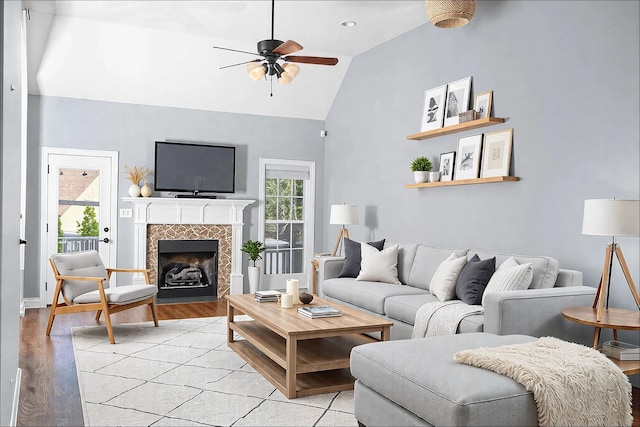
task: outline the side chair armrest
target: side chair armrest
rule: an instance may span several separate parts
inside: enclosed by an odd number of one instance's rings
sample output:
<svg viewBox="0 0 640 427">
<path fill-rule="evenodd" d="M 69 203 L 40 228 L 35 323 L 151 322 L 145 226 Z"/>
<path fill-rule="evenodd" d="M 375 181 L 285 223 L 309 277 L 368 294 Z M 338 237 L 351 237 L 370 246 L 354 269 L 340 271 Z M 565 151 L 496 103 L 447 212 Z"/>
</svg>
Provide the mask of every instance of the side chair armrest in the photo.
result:
<svg viewBox="0 0 640 427">
<path fill-rule="evenodd" d="M 55 278 L 59 280 L 63 280 L 84 281 L 94 281 L 101 282 L 106 280 L 108 279 L 103 277 L 81 276 L 74 276 L 56 275 Z"/>
<path fill-rule="evenodd" d="M 110 278 L 112 273 L 116 272 L 133 273 L 143 273 L 145 280 L 146 284 L 150 284 L 149 273 L 150 269 L 144 269 L 122 268 L 106 268 L 108 278 Z"/>
</svg>

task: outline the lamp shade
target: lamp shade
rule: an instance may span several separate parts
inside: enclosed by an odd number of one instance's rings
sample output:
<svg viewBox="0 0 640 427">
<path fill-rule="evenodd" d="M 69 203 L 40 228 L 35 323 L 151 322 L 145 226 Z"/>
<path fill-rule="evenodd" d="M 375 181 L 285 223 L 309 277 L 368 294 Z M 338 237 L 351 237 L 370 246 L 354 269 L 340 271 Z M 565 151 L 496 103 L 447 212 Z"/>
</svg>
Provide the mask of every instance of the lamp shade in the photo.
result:
<svg viewBox="0 0 640 427">
<path fill-rule="evenodd" d="M 330 218 L 330 224 L 337 224 L 341 225 L 358 224 L 358 216 L 357 205 L 340 204 L 338 205 L 331 205 Z"/>
<path fill-rule="evenodd" d="M 441 28 L 453 28 L 463 26 L 469 23 L 473 16 L 476 8 L 476 0 L 426 0 L 426 7 L 427 15 L 434 26 Z"/>
<path fill-rule="evenodd" d="M 589 235 L 620 236 L 640 236 L 640 200 L 604 199 L 587 199 L 584 203 L 583 225 L 582 234 Z"/>
</svg>

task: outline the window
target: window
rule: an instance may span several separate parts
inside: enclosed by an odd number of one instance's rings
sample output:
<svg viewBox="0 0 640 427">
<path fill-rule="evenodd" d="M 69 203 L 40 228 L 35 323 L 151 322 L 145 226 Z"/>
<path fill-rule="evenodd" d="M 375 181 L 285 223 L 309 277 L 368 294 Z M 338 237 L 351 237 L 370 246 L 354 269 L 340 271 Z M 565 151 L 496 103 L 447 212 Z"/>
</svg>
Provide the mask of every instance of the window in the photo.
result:
<svg viewBox="0 0 640 427">
<path fill-rule="evenodd" d="M 283 275 L 294 277 L 306 275 L 308 261 L 312 259 L 313 243 L 314 182 L 315 162 L 271 159 L 261 159 L 260 198 L 260 217 L 259 234 L 265 243 L 266 249 L 263 255 L 264 272 L 265 276 Z"/>
</svg>

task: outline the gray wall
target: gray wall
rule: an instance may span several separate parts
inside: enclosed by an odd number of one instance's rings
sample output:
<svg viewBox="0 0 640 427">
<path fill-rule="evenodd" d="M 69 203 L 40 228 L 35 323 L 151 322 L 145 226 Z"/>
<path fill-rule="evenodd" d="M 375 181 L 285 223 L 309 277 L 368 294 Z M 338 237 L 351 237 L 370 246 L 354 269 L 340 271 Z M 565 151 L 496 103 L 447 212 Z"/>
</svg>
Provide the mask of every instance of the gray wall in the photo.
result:
<svg viewBox="0 0 640 427">
<path fill-rule="evenodd" d="M 446 247 L 466 247 L 513 253 L 555 256 L 562 267 L 584 271 L 586 285 L 598 286 L 607 238 L 581 235 L 583 200 L 590 198 L 639 198 L 639 2 L 580 2 L 478 1 L 476 15 L 469 25 L 455 29 L 440 29 L 427 24 L 354 58 L 326 122 L 328 133 L 325 144 L 325 216 L 331 203 L 356 203 L 360 209 L 360 225 L 349 227 L 352 239 L 387 239 L 393 242 L 418 242 Z M 440 153 L 455 150 L 459 137 L 510 128 L 514 129 L 511 174 L 520 177 L 520 182 L 405 190 L 404 185 L 414 181 L 408 165 L 416 156 L 427 155 L 438 166 Z M 494 116 L 507 118 L 505 124 L 422 141 L 407 141 L 405 136 L 420 131 L 424 91 L 472 75 L 472 93 L 494 90 Z M 620 268 L 615 264 L 610 306 L 636 309 Z M 619 238 L 636 286 L 639 281 L 639 238 Z M 330 248 L 338 228 L 328 225 L 323 247 Z M 638 334 L 622 333 L 621 339 L 638 342 Z M 611 339 L 610 330 L 603 337 Z"/>
<path fill-rule="evenodd" d="M 237 158 L 236 193 L 225 198 L 258 199 L 259 157 L 316 161 L 316 182 L 323 182 L 324 148 L 320 134 L 325 122 L 314 120 L 293 119 L 148 106 L 51 97 L 29 96 L 28 125 L 28 186 L 27 212 L 40 212 L 40 193 L 41 147 L 50 147 L 111 150 L 119 151 L 119 170 L 124 171 L 124 165 L 145 165 L 152 169 L 154 164 L 154 142 L 168 140 L 201 143 L 218 143 L 235 145 Z M 118 219 L 118 265 L 130 266 L 133 258 L 133 219 Z M 39 260 L 40 222 L 39 214 L 27 217 L 27 240 L 39 243 L 30 245 L 27 255 L 27 265 L 39 265 L 47 260 Z M 257 239 L 258 204 L 254 203 L 245 210 L 245 238 Z M 39 271 L 29 270 L 25 279 L 25 297 L 37 297 L 39 293 Z M 322 207 L 323 189 L 319 184 L 316 193 L 318 226 L 316 230 L 316 240 L 322 240 Z M 118 197 L 128 197 L 127 191 L 130 183 L 120 174 Z M 119 200 L 118 208 L 132 208 L 132 206 Z"/>
<path fill-rule="evenodd" d="M 0 204 L 0 345 L 1 352 L 0 365 L 0 425 L 6 426 L 13 422 L 12 415 L 18 372 L 20 284 L 19 264 L 20 192 L 20 141 L 21 105 L 20 41 L 21 37 L 20 23 L 21 15 L 20 2 L 10 2 L 0 3 L 0 68 L 2 72 L 0 79 L 0 97 L 2 104 L 0 111 Z"/>
</svg>

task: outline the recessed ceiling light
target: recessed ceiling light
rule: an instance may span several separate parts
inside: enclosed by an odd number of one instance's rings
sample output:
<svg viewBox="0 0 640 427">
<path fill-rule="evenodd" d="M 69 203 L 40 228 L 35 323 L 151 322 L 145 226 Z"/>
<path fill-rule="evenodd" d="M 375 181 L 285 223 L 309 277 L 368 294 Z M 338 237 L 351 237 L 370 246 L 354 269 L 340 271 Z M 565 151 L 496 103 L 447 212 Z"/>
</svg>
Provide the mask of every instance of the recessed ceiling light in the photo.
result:
<svg viewBox="0 0 640 427">
<path fill-rule="evenodd" d="M 356 26 L 356 22 L 355 21 L 345 20 L 340 23 L 341 26 L 348 27 L 352 27 Z"/>
</svg>

